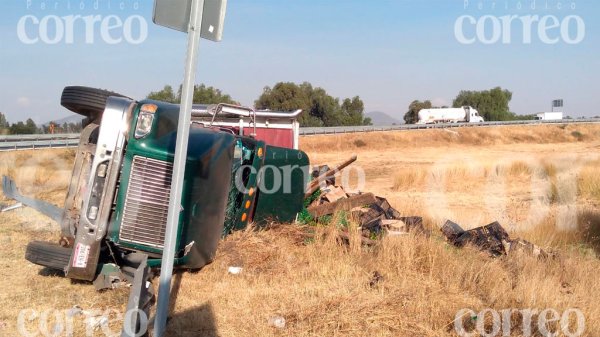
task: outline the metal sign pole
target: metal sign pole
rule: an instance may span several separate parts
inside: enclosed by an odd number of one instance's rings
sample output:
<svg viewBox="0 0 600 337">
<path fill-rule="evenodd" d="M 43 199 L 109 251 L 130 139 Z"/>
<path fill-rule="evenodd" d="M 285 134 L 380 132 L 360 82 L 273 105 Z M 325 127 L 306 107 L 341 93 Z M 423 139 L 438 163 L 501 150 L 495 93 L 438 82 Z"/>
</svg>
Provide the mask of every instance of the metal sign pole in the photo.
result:
<svg viewBox="0 0 600 337">
<path fill-rule="evenodd" d="M 198 49 L 201 33 L 204 0 L 192 0 L 188 37 L 188 48 L 185 69 L 185 74 L 182 91 L 173 169 L 172 183 L 170 193 L 170 198 L 160 276 L 156 315 L 154 325 L 154 336 L 159 337 L 164 335 L 168 313 L 171 281 L 177 240 L 177 233 L 180 214 L 182 210 L 181 200 L 187 153 L 195 79 L 195 74 L 198 55 Z"/>
</svg>

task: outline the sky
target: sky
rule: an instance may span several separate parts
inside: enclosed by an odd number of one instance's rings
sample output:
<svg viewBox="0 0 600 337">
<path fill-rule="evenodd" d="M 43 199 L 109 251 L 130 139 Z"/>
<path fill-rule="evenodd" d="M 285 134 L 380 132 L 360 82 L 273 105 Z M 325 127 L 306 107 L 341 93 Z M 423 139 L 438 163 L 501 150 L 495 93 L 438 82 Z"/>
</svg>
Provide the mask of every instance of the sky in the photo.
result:
<svg viewBox="0 0 600 337">
<path fill-rule="evenodd" d="M 551 110 L 551 100 L 563 98 L 565 114 L 575 117 L 600 115 L 600 95 L 597 84 L 600 77 L 600 0 L 245 0 L 228 0 L 223 39 L 218 43 L 206 40 L 201 41 L 196 82 L 216 87 L 245 105 L 252 105 L 265 86 L 272 86 L 279 81 L 309 82 L 340 98 L 360 96 L 365 104 L 365 111 L 381 111 L 401 120 L 411 101 L 430 99 L 436 105 L 450 105 L 460 90 L 484 90 L 499 86 L 513 92 L 510 110 L 519 114 L 528 114 Z M 0 111 L 12 122 L 33 118 L 38 124 L 73 115 L 59 104 L 63 86 L 81 85 L 107 89 L 140 99 L 168 84 L 176 87 L 182 82 L 187 39 L 184 33 L 157 26 L 152 22 L 153 0 L 12 0 L 0 2 Z"/>
</svg>

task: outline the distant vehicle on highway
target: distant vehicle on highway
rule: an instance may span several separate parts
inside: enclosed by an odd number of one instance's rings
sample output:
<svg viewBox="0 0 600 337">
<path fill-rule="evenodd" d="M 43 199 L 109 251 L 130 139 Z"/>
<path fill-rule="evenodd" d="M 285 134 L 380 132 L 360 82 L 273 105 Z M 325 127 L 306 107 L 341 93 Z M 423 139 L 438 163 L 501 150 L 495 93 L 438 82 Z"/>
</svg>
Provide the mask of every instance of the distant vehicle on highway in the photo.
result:
<svg viewBox="0 0 600 337">
<path fill-rule="evenodd" d="M 479 123 L 484 122 L 484 120 L 475 108 L 468 106 L 464 106 L 460 108 L 441 108 L 423 109 L 418 112 L 418 120 L 416 124 L 450 123 Z"/>
<path fill-rule="evenodd" d="M 563 118 L 563 112 L 544 112 L 536 114 L 535 119 L 536 120 L 562 120 Z"/>
</svg>

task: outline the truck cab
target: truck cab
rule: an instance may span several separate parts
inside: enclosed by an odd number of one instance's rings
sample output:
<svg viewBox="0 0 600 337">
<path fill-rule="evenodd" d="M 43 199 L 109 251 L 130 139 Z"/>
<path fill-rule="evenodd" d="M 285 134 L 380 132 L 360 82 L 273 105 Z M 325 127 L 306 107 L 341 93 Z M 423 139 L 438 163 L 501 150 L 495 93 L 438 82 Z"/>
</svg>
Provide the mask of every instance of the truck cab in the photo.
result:
<svg viewBox="0 0 600 337">
<path fill-rule="evenodd" d="M 484 118 L 480 116 L 478 111 L 474 108 L 469 106 L 462 107 L 465 111 L 465 115 L 467 118 L 467 122 L 472 123 L 480 123 L 484 122 Z"/>
<path fill-rule="evenodd" d="M 179 110 L 179 105 L 151 100 L 138 101 L 110 92 L 86 87 L 67 87 L 63 92 L 62 105 L 88 117 L 81 138 L 64 207 L 47 206 L 38 210 L 52 215 L 61 226 L 61 237 L 56 244 L 33 241 L 27 247 L 26 258 L 33 263 L 62 270 L 68 278 L 91 281 L 96 280 L 108 265 L 113 272 L 127 267 L 131 256 L 145 255 L 149 267 L 160 266 L 167 219 Z M 282 223 L 293 222 L 303 206 L 305 188 L 309 177 L 309 157 L 297 148 L 297 116 L 299 112 L 258 112 L 248 108 L 220 104 L 195 106 L 192 115 L 181 209 L 178 227 L 177 253 L 174 263 L 177 268 L 198 269 L 213 261 L 219 239 L 234 230 L 244 228 L 251 223 L 259 225 L 274 221 Z M 4 193 L 17 198 L 21 197 L 15 188 Z M 8 181 L 5 186 L 15 185 Z"/>
</svg>

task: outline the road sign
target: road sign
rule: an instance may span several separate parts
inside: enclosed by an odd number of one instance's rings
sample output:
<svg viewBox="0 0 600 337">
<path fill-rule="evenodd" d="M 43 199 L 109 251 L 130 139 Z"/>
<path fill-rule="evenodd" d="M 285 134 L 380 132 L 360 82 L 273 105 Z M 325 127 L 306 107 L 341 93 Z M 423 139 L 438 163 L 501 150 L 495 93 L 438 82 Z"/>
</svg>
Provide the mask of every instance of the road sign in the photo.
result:
<svg viewBox="0 0 600 337">
<path fill-rule="evenodd" d="M 564 106 L 563 101 L 563 99 L 552 100 L 552 106 L 551 111 L 554 112 L 554 108 L 562 108 Z"/>
<path fill-rule="evenodd" d="M 216 42 L 221 41 L 222 38 L 224 22 L 226 11 L 227 0 L 205 0 L 204 5 L 201 32 L 201 37 Z"/>
<path fill-rule="evenodd" d="M 188 32 L 192 0 L 155 0 L 153 16 L 153 21 L 155 24 L 183 32 Z"/>
<path fill-rule="evenodd" d="M 189 29 L 192 4 L 192 0 L 155 0 L 153 19 L 154 23 L 169 28 L 187 33 Z M 227 0 L 204 0 L 202 15 L 201 31 L 200 36 L 205 39 L 211 40 L 217 42 L 222 39 L 224 21 L 226 10 Z"/>
</svg>

